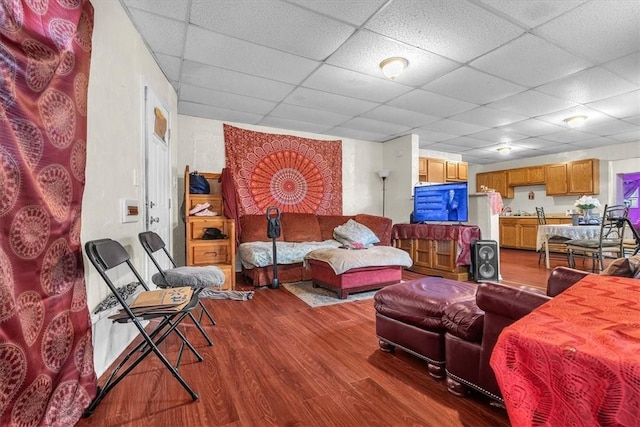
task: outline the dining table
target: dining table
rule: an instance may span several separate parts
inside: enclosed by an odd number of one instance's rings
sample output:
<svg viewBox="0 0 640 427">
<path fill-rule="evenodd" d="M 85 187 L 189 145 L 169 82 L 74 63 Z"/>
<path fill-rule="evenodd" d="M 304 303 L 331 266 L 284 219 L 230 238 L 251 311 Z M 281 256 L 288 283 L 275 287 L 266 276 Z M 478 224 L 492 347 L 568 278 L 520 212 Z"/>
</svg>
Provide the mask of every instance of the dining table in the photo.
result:
<svg viewBox="0 0 640 427">
<path fill-rule="evenodd" d="M 502 394 L 511 424 L 517 426 L 638 426 L 640 418 L 640 320 L 640 288 L 638 279 L 590 274 L 519 320 L 503 329 L 494 348 L 490 361 Z"/>
<path fill-rule="evenodd" d="M 545 253 L 545 260 L 546 268 L 550 269 L 549 252 L 549 243 L 548 239 L 552 236 L 558 236 L 573 239 L 596 239 L 599 237 L 601 226 L 599 225 L 582 225 L 560 224 L 548 224 L 544 225 L 539 225 L 537 234 L 536 249 L 541 251 L 544 247 Z"/>
</svg>

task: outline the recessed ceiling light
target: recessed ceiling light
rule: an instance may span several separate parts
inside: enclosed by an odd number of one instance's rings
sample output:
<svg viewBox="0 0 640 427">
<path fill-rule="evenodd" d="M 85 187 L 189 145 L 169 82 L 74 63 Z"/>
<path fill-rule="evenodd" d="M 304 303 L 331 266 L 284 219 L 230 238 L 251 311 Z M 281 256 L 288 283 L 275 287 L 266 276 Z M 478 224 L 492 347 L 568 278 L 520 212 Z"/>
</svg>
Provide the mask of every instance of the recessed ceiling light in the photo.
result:
<svg viewBox="0 0 640 427">
<path fill-rule="evenodd" d="M 399 57 L 391 57 L 393 58 L 388 58 L 382 61 L 379 65 L 384 75 L 391 80 L 395 80 L 402 72 L 407 66 L 408 62 L 405 58 Z"/>
<path fill-rule="evenodd" d="M 497 150 L 500 154 L 504 155 L 509 154 L 512 148 L 510 146 L 504 145 L 506 146 L 501 146 L 497 148 Z"/>
<path fill-rule="evenodd" d="M 575 128 L 581 126 L 587 118 L 587 116 L 583 115 L 579 115 L 570 117 L 564 119 L 564 122 L 571 128 Z"/>
</svg>

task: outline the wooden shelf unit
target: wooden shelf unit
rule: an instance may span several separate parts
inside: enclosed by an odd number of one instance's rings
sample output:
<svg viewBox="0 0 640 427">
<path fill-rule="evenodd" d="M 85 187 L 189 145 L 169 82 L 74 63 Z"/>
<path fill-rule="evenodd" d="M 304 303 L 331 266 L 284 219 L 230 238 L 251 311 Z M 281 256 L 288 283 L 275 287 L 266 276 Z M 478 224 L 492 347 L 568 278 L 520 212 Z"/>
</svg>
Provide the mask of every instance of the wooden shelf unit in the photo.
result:
<svg viewBox="0 0 640 427">
<path fill-rule="evenodd" d="M 235 289 L 235 221 L 224 217 L 221 187 L 218 181 L 220 174 L 197 171 L 208 180 L 210 187 L 210 194 L 189 194 L 189 178 L 190 172 L 188 164 L 184 172 L 185 216 L 186 233 L 185 238 L 186 264 L 190 266 L 217 266 L 224 272 L 226 279 L 223 289 L 228 290 Z M 217 212 L 219 216 L 203 216 L 189 215 L 189 211 L 197 204 L 210 203 L 209 211 Z M 202 239 L 206 228 L 219 228 L 223 234 L 227 235 L 227 239 L 211 240 Z"/>
</svg>

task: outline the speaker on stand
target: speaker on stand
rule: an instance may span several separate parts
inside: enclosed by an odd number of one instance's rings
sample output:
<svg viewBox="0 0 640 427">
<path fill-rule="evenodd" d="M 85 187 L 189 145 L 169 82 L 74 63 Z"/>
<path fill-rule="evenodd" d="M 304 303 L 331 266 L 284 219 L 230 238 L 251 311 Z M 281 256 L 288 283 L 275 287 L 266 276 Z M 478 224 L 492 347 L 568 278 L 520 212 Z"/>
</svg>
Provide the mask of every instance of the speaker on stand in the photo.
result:
<svg viewBox="0 0 640 427">
<path fill-rule="evenodd" d="M 471 245 L 472 247 L 472 272 L 473 278 L 476 282 L 495 281 L 499 281 L 499 266 L 498 245 L 496 241 L 490 240 L 478 240 Z"/>
</svg>

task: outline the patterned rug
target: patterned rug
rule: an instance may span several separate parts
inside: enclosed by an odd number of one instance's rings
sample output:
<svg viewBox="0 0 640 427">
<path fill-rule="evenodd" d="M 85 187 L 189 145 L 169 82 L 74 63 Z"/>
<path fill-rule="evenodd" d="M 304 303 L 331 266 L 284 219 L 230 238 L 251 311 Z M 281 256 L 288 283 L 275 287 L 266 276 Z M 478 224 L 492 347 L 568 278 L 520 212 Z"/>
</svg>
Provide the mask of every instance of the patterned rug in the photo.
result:
<svg viewBox="0 0 640 427">
<path fill-rule="evenodd" d="M 335 291 L 333 291 L 323 288 L 314 288 L 311 281 L 302 281 L 304 282 L 288 283 L 283 283 L 282 286 L 288 291 L 303 301 L 308 305 L 312 307 L 318 307 L 344 303 L 367 299 L 372 299 L 377 290 L 368 291 L 351 294 L 350 293 L 346 299 L 340 299 Z"/>
</svg>

